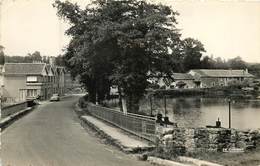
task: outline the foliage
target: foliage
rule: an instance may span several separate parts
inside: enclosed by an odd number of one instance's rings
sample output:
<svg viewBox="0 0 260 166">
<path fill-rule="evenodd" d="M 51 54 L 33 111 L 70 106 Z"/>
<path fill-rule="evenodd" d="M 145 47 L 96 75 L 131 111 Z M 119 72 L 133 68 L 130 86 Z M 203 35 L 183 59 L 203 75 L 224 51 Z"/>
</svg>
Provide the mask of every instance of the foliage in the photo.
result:
<svg viewBox="0 0 260 166">
<path fill-rule="evenodd" d="M 182 45 L 181 49 L 183 53 L 184 57 L 183 62 L 184 71 L 187 71 L 191 69 L 197 69 L 201 68 L 201 61 L 202 53 L 206 51 L 205 50 L 203 44 L 199 41 L 191 38 L 187 38 L 182 41 Z"/>
<path fill-rule="evenodd" d="M 64 57 L 62 55 L 58 55 L 55 59 L 55 64 L 58 66 L 65 66 Z"/>
<path fill-rule="evenodd" d="M 45 63 L 49 64 L 50 62 L 50 56 L 44 56 L 38 51 L 33 52 L 35 53 L 29 53 L 25 56 L 11 56 L 5 55 L 5 62 L 10 63 L 29 63 L 38 62 Z M 55 64 L 59 66 L 65 66 L 63 58 L 60 54 L 59 56 L 55 57 Z M 0 53 L 0 63 L 1 61 L 1 51 Z"/>
<path fill-rule="evenodd" d="M 260 64 L 251 64 L 253 65 L 248 65 L 248 68 L 249 72 L 256 76 L 258 78 L 260 78 Z"/>
<path fill-rule="evenodd" d="M 230 68 L 237 69 L 243 69 L 247 68 L 246 62 L 243 61 L 241 57 L 237 56 L 239 57 L 234 57 L 236 58 L 231 59 L 227 62 L 230 67 Z"/>
<path fill-rule="evenodd" d="M 31 54 L 29 53 L 28 55 L 31 60 L 37 62 L 41 62 L 42 61 L 42 57 L 39 51 L 35 51 L 35 52 Z"/>
<path fill-rule="evenodd" d="M 243 69 L 250 68 L 251 65 L 247 63 L 240 57 L 239 56 L 234 58 L 228 59 L 227 61 L 219 57 L 215 58 L 212 56 L 204 56 L 201 60 L 200 64 L 200 68 L 203 69 Z M 255 70 L 254 67 L 251 69 L 254 70 Z"/>
<path fill-rule="evenodd" d="M 143 0 L 115 0 L 105 1 L 101 0 L 93 1 L 91 5 L 87 6 L 83 11 L 77 4 L 73 4 L 67 1 L 63 2 L 58 0 L 53 4 L 58 10 L 58 15 L 71 23 L 71 27 L 65 32 L 72 37 L 71 41 L 64 56 L 67 65 L 70 69 L 74 76 L 80 75 L 82 83 L 84 83 L 93 101 L 95 100 L 96 93 L 99 99 L 103 97 L 99 95 L 106 93 L 107 88 L 113 83 L 117 85 L 124 94 L 126 98 L 128 110 L 135 113 L 138 109 L 138 102 L 143 95 L 148 84 L 147 79 L 151 77 L 158 78 L 164 76 L 171 76 L 172 69 L 175 65 L 172 54 L 169 54 L 169 47 L 174 48 L 180 41 L 180 35 L 175 27 L 176 23 L 175 17 L 177 14 L 169 6 L 151 4 Z"/>
</svg>

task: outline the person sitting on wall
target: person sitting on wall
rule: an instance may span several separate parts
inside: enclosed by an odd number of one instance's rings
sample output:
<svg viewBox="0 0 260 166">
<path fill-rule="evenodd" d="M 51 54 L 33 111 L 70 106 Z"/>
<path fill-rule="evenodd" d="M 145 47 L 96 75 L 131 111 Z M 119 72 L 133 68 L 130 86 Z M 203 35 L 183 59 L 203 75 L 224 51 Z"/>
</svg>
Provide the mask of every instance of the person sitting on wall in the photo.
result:
<svg viewBox="0 0 260 166">
<path fill-rule="evenodd" d="M 162 120 L 163 117 L 161 113 L 158 113 L 157 116 L 156 123 L 159 123 L 162 127 L 163 125 L 163 118 Z"/>
</svg>

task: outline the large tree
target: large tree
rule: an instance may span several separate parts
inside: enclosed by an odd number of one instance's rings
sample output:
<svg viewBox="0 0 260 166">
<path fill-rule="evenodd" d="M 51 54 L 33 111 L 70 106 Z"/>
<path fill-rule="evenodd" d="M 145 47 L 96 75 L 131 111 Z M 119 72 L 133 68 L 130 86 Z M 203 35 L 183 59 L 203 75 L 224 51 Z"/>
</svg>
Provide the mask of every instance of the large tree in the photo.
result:
<svg viewBox="0 0 260 166">
<path fill-rule="evenodd" d="M 153 4 L 149 3 L 144 0 L 98 0 L 94 1 L 83 10 L 77 4 L 73 4 L 67 1 L 63 2 L 58 0 L 53 4 L 58 10 L 58 15 L 68 21 L 72 26 L 65 32 L 72 37 L 70 43 L 64 56 L 66 61 L 66 64 L 74 75 L 80 75 L 82 81 L 86 86 L 90 93 L 93 102 L 96 96 L 101 96 L 98 92 L 103 92 L 112 83 L 118 85 L 120 90 L 125 96 L 128 111 L 133 112 L 138 112 L 138 103 L 143 95 L 148 84 L 147 80 L 152 77 L 157 78 L 166 76 L 170 77 L 175 64 L 171 54 L 169 54 L 169 49 L 175 47 L 175 43 L 179 43 L 179 39 L 180 35 L 175 26 L 177 24 L 175 17 L 177 13 L 167 6 L 159 4 Z"/>
<path fill-rule="evenodd" d="M 227 62 L 227 63 L 231 69 L 243 69 L 247 68 L 247 65 L 245 61 L 243 61 L 241 57 L 238 56 L 232 59 L 229 59 Z"/>
<path fill-rule="evenodd" d="M 202 43 L 199 41 L 195 39 L 191 38 L 187 38 L 182 41 L 182 48 L 181 46 L 184 59 L 183 58 L 183 62 L 184 70 L 187 71 L 191 69 L 197 69 L 201 68 L 201 58 L 204 52 L 206 51 Z"/>
</svg>

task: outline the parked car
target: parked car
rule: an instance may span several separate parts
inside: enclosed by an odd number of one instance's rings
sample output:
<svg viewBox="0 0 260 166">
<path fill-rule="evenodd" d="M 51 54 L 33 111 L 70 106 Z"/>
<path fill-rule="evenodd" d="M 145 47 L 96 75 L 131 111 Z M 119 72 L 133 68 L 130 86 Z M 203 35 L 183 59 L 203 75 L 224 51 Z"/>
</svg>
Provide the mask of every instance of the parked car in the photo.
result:
<svg viewBox="0 0 260 166">
<path fill-rule="evenodd" d="M 53 94 L 51 98 L 50 97 L 50 101 L 60 101 L 60 99 L 59 94 Z"/>
</svg>

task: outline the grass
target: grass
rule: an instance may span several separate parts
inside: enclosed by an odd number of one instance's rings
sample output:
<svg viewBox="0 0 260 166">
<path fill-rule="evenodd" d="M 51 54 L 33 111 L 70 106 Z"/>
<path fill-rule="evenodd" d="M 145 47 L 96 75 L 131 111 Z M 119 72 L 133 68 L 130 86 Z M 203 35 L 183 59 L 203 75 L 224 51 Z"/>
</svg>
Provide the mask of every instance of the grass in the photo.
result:
<svg viewBox="0 0 260 166">
<path fill-rule="evenodd" d="M 260 148 L 259 146 L 255 149 L 247 152 L 241 153 L 231 153 L 211 152 L 202 152 L 194 153 L 186 155 L 186 156 L 198 159 L 215 163 L 220 164 L 226 166 L 260 166 Z M 157 149 L 152 152 L 148 153 L 149 156 L 153 156 L 161 158 L 175 161 L 180 162 L 177 156 L 172 153 L 164 153 L 164 152 Z"/>
<path fill-rule="evenodd" d="M 260 166 L 260 139 L 257 139 L 257 144 L 255 149 L 248 150 L 243 153 L 233 153 L 213 152 L 200 152 L 190 153 L 183 156 L 185 156 L 201 160 L 208 161 L 214 163 L 220 164 L 224 166 Z M 178 162 L 182 162 L 178 160 L 178 155 L 181 155 L 174 152 L 164 152 L 163 148 L 161 147 L 157 147 L 154 151 L 147 153 L 150 156 L 158 157 L 163 159 L 172 160 Z"/>
<path fill-rule="evenodd" d="M 191 154 L 190 157 L 208 161 L 220 164 L 227 166 L 259 166 L 260 164 L 260 145 L 258 145 L 256 149 L 242 153 L 222 153 L 218 152 L 204 153 Z"/>
</svg>

